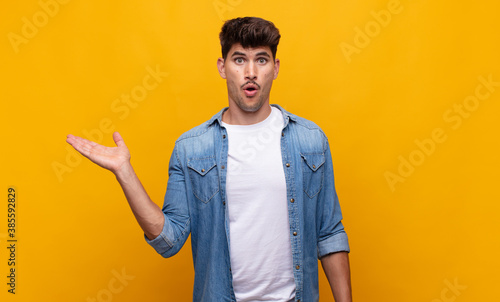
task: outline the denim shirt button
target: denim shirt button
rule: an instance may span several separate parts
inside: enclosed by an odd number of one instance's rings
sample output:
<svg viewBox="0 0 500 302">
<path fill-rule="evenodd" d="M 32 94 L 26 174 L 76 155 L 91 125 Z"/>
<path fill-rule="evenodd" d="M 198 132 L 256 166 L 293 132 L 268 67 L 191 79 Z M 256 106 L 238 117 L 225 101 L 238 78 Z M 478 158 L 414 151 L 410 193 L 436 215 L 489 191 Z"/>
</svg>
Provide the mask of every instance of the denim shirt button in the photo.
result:
<svg viewBox="0 0 500 302">
<path fill-rule="evenodd" d="M 286 163 L 286 167 L 290 167 L 290 164 L 288 163 Z"/>
<path fill-rule="evenodd" d="M 225 169 L 225 166 L 223 165 L 222 164 L 221 169 Z"/>
<path fill-rule="evenodd" d="M 293 236 L 297 236 L 297 232 L 293 232 Z"/>
<path fill-rule="evenodd" d="M 222 137 L 223 137 L 224 140 L 226 137 L 225 133 Z"/>
<path fill-rule="evenodd" d="M 295 199 L 294 201 L 294 198 L 291 198 L 290 201 L 292 203 L 294 203 Z"/>
<path fill-rule="evenodd" d="M 299 270 L 300 268 L 300 266 L 298 265 L 296 265 L 296 269 Z"/>
</svg>

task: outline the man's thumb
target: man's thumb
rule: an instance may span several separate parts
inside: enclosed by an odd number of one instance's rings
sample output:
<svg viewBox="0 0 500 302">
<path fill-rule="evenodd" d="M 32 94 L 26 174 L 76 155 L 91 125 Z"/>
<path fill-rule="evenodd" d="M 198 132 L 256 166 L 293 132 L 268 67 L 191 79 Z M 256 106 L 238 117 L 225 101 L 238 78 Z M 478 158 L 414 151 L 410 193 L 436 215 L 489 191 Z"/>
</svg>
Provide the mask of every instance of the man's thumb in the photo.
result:
<svg viewBox="0 0 500 302">
<path fill-rule="evenodd" d="M 120 132 L 114 132 L 113 135 L 113 139 L 115 143 L 118 147 L 124 146 L 125 145 L 125 141 L 124 143 L 123 139 L 119 133 Z"/>
</svg>

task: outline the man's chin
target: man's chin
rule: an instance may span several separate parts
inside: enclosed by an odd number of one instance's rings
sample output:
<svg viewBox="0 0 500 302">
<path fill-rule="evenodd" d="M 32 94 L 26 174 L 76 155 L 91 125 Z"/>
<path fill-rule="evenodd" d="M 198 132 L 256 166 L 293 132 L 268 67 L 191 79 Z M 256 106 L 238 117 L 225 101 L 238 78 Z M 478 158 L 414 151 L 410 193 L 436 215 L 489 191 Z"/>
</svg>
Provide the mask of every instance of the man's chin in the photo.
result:
<svg viewBox="0 0 500 302">
<path fill-rule="evenodd" d="M 253 107 L 240 107 L 240 109 L 246 113 L 254 113 L 258 111 L 259 111 L 259 109 L 263 106 L 261 106 L 257 108 Z"/>
<path fill-rule="evenodd" d="M 240 106 L 240 109 L 245 112 L 249 113 L 253 113 L 257 112 L 262 108 L 263 104 L 264 103 L 258 103 L 260 104 L 255 104 L 250 106 L 246 105 Z"/>
<path fill-rule="evenodd" d="M 249 113 L 253 113 L 259 111 L 262 107 L 264 103 L 263 102 L 259 102 L 257 98 L 251 97 L 253 98 L 244 98 L 246 99 L 246 103 L 243 99 L 240 103 L 238 107 L 243 111 Z M 247 104 L 251 102 L 253 103 L 254 104 Z M 255 103 L 252 102 L 257 102 Z"/>
</svg>

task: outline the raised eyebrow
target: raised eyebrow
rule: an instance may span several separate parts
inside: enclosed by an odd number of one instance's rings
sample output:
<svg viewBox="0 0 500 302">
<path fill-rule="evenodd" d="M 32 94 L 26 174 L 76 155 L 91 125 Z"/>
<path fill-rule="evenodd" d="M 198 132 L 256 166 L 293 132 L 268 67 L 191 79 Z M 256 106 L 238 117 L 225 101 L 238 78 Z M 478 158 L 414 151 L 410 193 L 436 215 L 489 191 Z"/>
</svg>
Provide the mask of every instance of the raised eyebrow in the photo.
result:
<svg viewBox="0 0 500 302">
<path fill-rule="evenodd" d="M 264 56 L 268 58 L 270 58 L 270 56 L 267 52 L 263 51 L 258 53 L 257 52 L 256 56 Z"/>
<path fill-rule="evenodd" d="M 231 57 L 238 56 L 246 56 L 246 54 L 238 51 L 235 51 L 231 56 Z"/>
</svg>

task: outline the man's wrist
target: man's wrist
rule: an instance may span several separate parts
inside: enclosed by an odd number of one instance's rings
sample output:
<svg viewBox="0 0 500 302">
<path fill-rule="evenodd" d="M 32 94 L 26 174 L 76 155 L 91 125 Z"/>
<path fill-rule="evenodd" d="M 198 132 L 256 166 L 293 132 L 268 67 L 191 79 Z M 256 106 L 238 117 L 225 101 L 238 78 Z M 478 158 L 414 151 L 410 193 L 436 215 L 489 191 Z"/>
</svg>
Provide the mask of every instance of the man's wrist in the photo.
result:
<svg viewBox="0 0 500 302">
<path fill-rule="evenodd" d="M 130 162 L 129 161 L 120 166 L 120 168 L 112 172 L 116 175 L 115 176 L 120 183 L 127 183 L 133 177 L 135 173 L 132 166 Z"/>
</svg>

